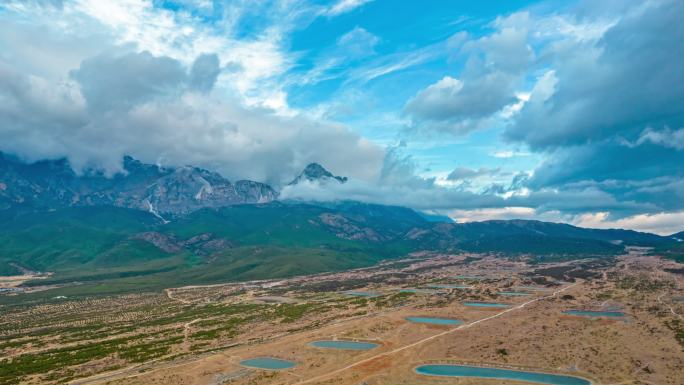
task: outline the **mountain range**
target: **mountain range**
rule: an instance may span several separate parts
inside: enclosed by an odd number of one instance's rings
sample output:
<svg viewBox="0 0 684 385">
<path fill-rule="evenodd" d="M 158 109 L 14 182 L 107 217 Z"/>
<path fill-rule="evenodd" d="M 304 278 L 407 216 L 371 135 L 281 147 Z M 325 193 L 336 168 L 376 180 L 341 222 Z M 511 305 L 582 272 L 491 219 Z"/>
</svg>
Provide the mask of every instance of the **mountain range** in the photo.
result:
<svg viewBox="0 0 684 385">
<path fill-rule="evenodd" d="M 429 216 L 404 207 L 386 206 L 350 201 L 328 202 L 298 202 L 278 200 L 278 191 L 266 184 L 247 180 L 232 182 L 216 173 L 192 166 L 173 168 L 146 164 L 129 157 L 124 158 L 124 173 L 108 177 L 98 173 L 76 174 L 65 160 L 42 161 L 27 165 L 8 155 L 1 155 L 0 163 L 0 276 L 29 271 L 52 272 L 52 277 L 31 284 L 82 282 L 78 287 L 64 287 L 65 293 L 106 293 L 167 287 L 173 285 L 270 278 L 368 266 L 385 259 L 401 257 L 415 251 L 459 252 L 466 251 L 522 257 L 534 261 L 564 258 L 609 257 L 624 252 L 624 246 L 647 246 L 673 259 L 684 259 L 683 235 L 664 236 L 622 229 L 603 230 L 582 228 L 565 224 L 525 220 L 494 220 L 481 222 L 455 223 L 447 218 Z M 347 179 L 334 175 L 316 163 L 308 165 L 291 183 L 345 183 Z"/>
<path fill-rule="evenodd" d="M 0 154 L 0 201 L 5 207 L 20 204 L 41 209 L 51 209 L 76 206 L 95 206 L 108 205 L 148 211 L 158 216 L 186 214 L 201 208 L 212 207 L 220 207 L 236 204 L 265 203 L 276 200 L 278 193 L 267 184 L 246 180 L 240 180 L 233 183 L 217 173 L 191 166 L 174 168 L 145 164 L 126 155 L 123 161 L 123 171 L 111 177 L 95 172 L 79 176 L 74 172 L 66 159 L 40 161 L 32 164 L 26 164 L 9 156 Z"/>
</svg>

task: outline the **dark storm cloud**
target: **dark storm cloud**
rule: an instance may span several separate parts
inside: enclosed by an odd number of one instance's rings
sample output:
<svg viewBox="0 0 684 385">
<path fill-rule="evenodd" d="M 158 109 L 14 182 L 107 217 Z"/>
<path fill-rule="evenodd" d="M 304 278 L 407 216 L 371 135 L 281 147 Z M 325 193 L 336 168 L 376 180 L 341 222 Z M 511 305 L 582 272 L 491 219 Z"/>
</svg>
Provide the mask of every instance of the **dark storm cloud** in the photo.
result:
<svg viewBox="0 0 684 385">
<path fill-rule="evenodd" d="M 669 1 L 651 2 L 648 6 L 636 7 L 605 33 L 602 39 L 590 46 L 559 44 L 551 46 L 544 55 L 553 59 L 552 66 L 557 80 L 553 94 L 544 100 L 526 105 L 505 134 L 508 139 L 527 143 L 534 148 L 542 149 L 551 147 L 582 144 L 619 136 L 632 140 L 648 127 L 677 129 L 684 126 L 684 64 L 684 25 L 681 21 L 681 16 L 684 12 L 684 1 Z"/>
<path fill-rule="evenodd" d="M 448 174 L 446 179 L 452 181 L 467 180 L 489 175 L 494 175 L 498 174 L 502 171 L 498 168 L 493 169 L 487 168 L 472 169 L 464 167 L 458 167 Z"/>
</svg>

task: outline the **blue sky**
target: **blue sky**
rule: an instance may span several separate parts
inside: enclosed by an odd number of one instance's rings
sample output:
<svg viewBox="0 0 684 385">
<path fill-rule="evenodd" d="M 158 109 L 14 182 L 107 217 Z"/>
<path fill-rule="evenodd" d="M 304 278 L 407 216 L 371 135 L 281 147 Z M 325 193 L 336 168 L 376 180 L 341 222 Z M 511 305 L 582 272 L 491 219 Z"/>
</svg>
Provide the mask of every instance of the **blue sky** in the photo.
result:
<svg viewBox="0 0 684 385">
<path fill-rule="evenodd" d="M 100 170 L 110 174 L 121 172 L 123 154 L 163 165 L 193 164 L 218 171 L 231 179 L 248 178 L 283 186 L 309 162 L 319 162 L 337 174 L 351 177 L 345 186 L 315 185 L 283 189 L 283 196 L 301 199 L 351 199 L 408 206 L 447 215 L 459 221 L 504 218 L 544 219 L 597 227 L 625 227 L 665 233 L 683 230 L 684 215 L 684 71 L 681 65 L 684 28 L 675 15 L 682 15 L 684 4 L 676 0 L 528 1 L 289 0 L 285 1 L 135 0 L 101 1 L 89 0 L 9 0 L 0 5 L 0 101 L 0 149 L 29 161 L 66 156 L 77 171 Z"/>
</svg>

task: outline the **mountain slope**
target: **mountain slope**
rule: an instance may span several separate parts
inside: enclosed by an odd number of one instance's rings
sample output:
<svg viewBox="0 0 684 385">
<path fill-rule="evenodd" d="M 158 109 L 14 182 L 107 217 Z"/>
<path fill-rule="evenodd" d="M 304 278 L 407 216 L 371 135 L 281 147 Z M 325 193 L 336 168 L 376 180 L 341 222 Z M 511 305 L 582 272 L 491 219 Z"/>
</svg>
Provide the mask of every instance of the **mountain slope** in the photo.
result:
<svg viewBox="0 0 684 385">
<path fill-rule="evenodd" d="M 76 175 L 65 160 L 44 161 L 26 165 L 0 153 L 0 275 L 18 274 L 26 270 L 54 273 L 50 278 L 31 284 L 82 282 L 88 283 L 72 291 L 82 294 L 150 289 L 179 285 L 280 277 L 367 266 L 384 259 L 404 256 L 413 251 L 461 252 L 466 251 L 506 255 L 522 255 L 535 261 L 547 258 L 578 258 L 615 255 L 623 252 L 625 245 L 652 246 L 658 252 L 674 258 L 681 258 L 681 243 L 672 238 L 620 229 L 602 230 L 581 228 L 565 224 L 520 220 L 456 223 L 443 219 L 436 221 L 409 208 L 346 201 L 310 203 L 275 201 L 278 193 L 266 184 L 250 181 L 230 182 L 218 174 L 195 167 L 164 168 L 139 162 L 129 157 L 124 158 L 125 173 L 108 178 L 100 174 Z M 346 178 L 336 176 L 317 164 L 310 164 L 292 183 L 345 183 Z"/>
<path fill-rule="evenodd" d="M 4 230 L 0 235 L 0 271 L 11 272 L 18 266 L 31 270 L 55 272 L 55 277 L 96 274 L 108 269 L 119 271 L 144 271 L 152 266 L 192 268 L 211 264 L 218 271 L 221 264 L 238 262 L 238 258 L 250 258 L 260 255 L 258 250 L 279 250 L 286 255 L 275 258 L 286 266 L 289 250 L 297 250 L 298 256 L 311 255 L 309 272 L 336 268 L 335 256 L 348 256 L 347 266 L 360 266 L 373 261 L 400 256 L 415 250 L 459 250 L 516 254 L 565 255 L 609 255 L 621 252 L 624 244 L 656 242 L 660 237 L 645 233 L 584 229 L 568 225 L 533 221 L 492 221 L 456 224 L 429 222 L 409 208 L 342 202 L 326 206 L 274 202 L 269 204 L 243 205 L 201 209 L 165 223 L 150 213 L 108 206 L 92 207 L 73 207 L 45 212 L 22 209 L 0 210 L 0 225 Z M 246 274 L 246 270 L 236 276 L 226 275 L 223 280 L 231 280 Z M 248 270 L 261 271 L 263 267 L 253 266 Z M 279 266 L 271 266 L 274 271 L 279 271 Z"/>
<path fill-rule="evenodd" d="M 545 237 L 560 238 L 589 239 L 619 244 L 624 244 L 646 246 L 651 246 L 663 241 L 664 237 L 653 234 L 621 229 L 590 229 L 573 226 L 568 224 L 545 222 L 530 220 L 491 220 L 489 221 L 462 223 L 453 225 L 452 233 L 456 238 L 471 239 L 486 235 L 486 238 L 493 238 L 499 236 L 526 235 L 532 236 L 536 235 Z"/>
<path fill-rule="evenodd" d="M 674 239 L 678 239 L 679 240 L 684 241 L 684 231 L 670 235 L 669 237 Z"/>
<path fill-rule="evenodd" d="M 42 209 L 50 209 L 77 206 L 101 206 L 108 205 L 136 209 L 150 212 L 158 216 L 185 214 L 206 207 L 220 207 L 235 204 L 271 202 L 277 198 L 277 192 L 267 185 L 257 182 L 244 180 L 232 183 L 217 173 L 194 167 L 165 168 L 140 162 L 130 157 L 125 157 L 123 165 L 125 172 L 109 177 L 96 173 L 77 175 L 66 160 L 49 160 L 28 164 L 23 163 L 9 156 L 0 153 L 0 208 L 5 208 L 20 204 Z"/>
</svg>

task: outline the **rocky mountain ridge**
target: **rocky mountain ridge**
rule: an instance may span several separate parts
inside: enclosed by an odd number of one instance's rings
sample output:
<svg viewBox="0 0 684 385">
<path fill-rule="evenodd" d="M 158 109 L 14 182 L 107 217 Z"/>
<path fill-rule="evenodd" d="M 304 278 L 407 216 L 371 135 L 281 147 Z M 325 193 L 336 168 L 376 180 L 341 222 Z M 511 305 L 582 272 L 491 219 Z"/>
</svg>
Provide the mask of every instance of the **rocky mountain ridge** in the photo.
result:
<svg viewBox="0 0 684 385">
<path fill-rule="evenodd" d="M 269 185 L 249 180 L 240 180 L 233 183 L 217 173 L 191 166 L 177 167 L 163 167 L 143 163 L 128 156 L 124 158 L 124 171 L 109 178 L 100 173 L 79 175 L 74 172 L 66 159 L 48 160 L 27 164 L 9 156 L 0 153 L 0 208 L 16 205 L 22 205 L 43 209 L 51 209 L 75 206 L 89 206 L 108 205 L 147 211 L 158 216 L 187 214 L 201 208 L 220 207 L 237 204 L 266 203 L 277 199 L 278 193 Z"/>
<path fill-rule="evenodd" d="M 310 163 L 294 180 L 289 183 L 289 185 L 294 185 L 305 181 L 312 182 L 319 182 L 326 183 L 330 181 L 334 181 L 339 183 L 343 183 L 347 182 L 348 178 L 344 177 L 337 176 L 328 171 L 324 167 L 317 163 Z"/>
</svg>

